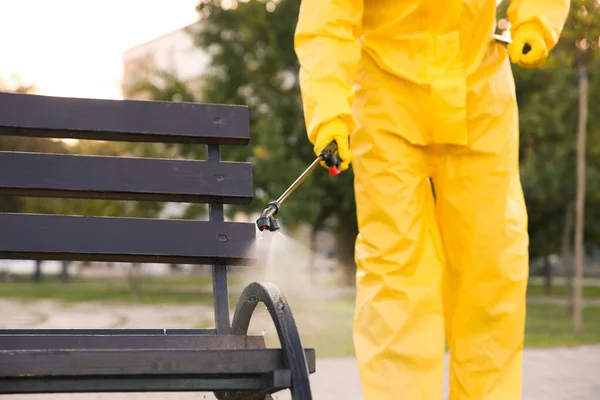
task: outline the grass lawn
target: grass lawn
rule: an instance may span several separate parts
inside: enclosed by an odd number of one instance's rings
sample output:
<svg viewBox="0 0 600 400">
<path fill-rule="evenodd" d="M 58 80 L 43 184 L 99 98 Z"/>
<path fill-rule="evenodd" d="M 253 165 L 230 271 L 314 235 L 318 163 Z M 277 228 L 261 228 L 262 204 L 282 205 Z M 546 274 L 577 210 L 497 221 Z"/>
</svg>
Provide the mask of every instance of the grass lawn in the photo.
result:
<svg viewBox="0 0 600 400">
<path fill-rule="evenodd" d="M 572 328 L 571 319 L 566 309 L 562 307 L 543 305 L 529 305 L 528 310 L 525 343 L 525 347 L 536 347 L 565 346 L 587 344 L 596 344 L 600 343 L 600 307 L 587 307 L 583 309 L 584 329 L 579 332 L 574 332 Z"/>
<path fill-rule="evenodd" d="M 178 303 L 212 304 L 212 279 L 208 276 L 192 277 L 184 276 L 180 277 L 158 278 L 144 277 L 139 280 L 139 291 L 137 296 L 132 295 L 126 279 L 99 279 L 75 280 L 66 283 L 59 280 L 55 277 L 46 277 L 42 282 L 34 282 L 28 276 L 11 282 L 0 282 L 0 298 L 37 299 L 51 299 L 69 302 L 96 301 L 109 302 L 131 302 L 145 304 Z M 542 284 L 530 283 L 528 287 L 528 297 L 538 297 L 545 296 Z M 584 298 L 600 298 L 600 286 L 584 286 Z M 565 285 L 554 285 L 552 294 L 556 297 L 566 297 L 568 293 Z M 235 285 L 241 282 L 241 277 L 234 274 L 229 277 L 230 285 Z"/>
<path fill-rule="evenodd" d="M 291 306 L 299 326 L 303 341 L 305 346 L 315 348 L 319 357 L 328 357 L 347 356 L 353 354 L 352 331 L 352 321 L 354 306 L 352 298 L 344 298 L 330 301 L 325 304 L 316 302 L 302 303 L 292 301 Z M 542 347 L 565 346 L 588 344 L 600 344 L 600 307 L 589 307 L 584 309 L 584 331 L 574 333 L 571 327 L 571 320 L 566 310 L 556 306 L 535 304 L 528 307 L 525 342 L 525 347 Z M 265 337 L 269 345 L 276 346 L 278 342 L 274 330 L 267 330 Z"/>
<path fill-rule="evenodd" d="M 543 284 L 530 283 L 528 286 L 528 296 L 535 297 L 546 296 Z M 600 298 L 600 286 L 583 286 L 583 296 L 587 298 Z M 551 296 L 564 297 L 568 297 L 568 292 L 567 287 L 563 284 L 556 284 L 552 286 Z"/>
<path fill-rule="evenodd" d="M 0 282 L 0 298 L 12 298 L 24 300 L 50 299 L 68 302 L 86 302 L 91 301 L 150 304 L 173 303 L 212 304 L 212 282 L 211 277 L 176 277 L 167 279 L 146 277 L 139 280 L 138 292 L 137 296 L 133 295 L 126 279 L 102 279 L 74 280 L 70 282 L 63 282 L 55 278 L 46 278 L 40 282 L 35 282 L 28 278 L 18 280 L 10 282 Z M 235 276 L 230 282 L 235 283 Z"/>
<path fill-rule="evenodd" d="M 38 283 L 28 279 L 0 283 L 0 298 L 9 298 L 25 300 L 52 299 L 69 303 L 87 301 L 107 303 L 174 304 L 204 304 L 212 307 L 212 289 L 210 277 L 177 277 L 168 279 L 160 278 L 144 278 L 140 280 L 138 297 L 132 296 L 126 279 L 87 280 L 64 283 L 50 278 Z M 354 309 L 354 299 L 351 295 L 330 300 L 308 300 L 294 297 L 289 300 L 306 347 L 315 347 L 320 357 L 348 356 L 353 354 L 352 331 L 352 321 Z M 584 330 L 576 333 L 572 331 L 570 318 L 565 308 L 552 305 L 530 304 L 528 308 L 526 335 L 526 347 L 538 347 L 600 343 L 600 307 L 588 307 L 584 309 Z M 274 347 L 278 344 L 275 330 L 263 308 L 256 311 L 257 323 L 251 323 L 251 333 L 261 333 L 264 329 L 266 342 Z M 540 285 L 530 285 L 530 296 L 537 296 L 543 291 Z M 592 296 L 597 293 L 598 288 L 589 287 L 586 294 Z M 231 284 L 241 283 L 241 278 L 235 275 L 231 277 Z M 237 294 L 232 294 L 231 302 L 232 308 L 237 300 Z M 554 292 L 558 294 L 561 289 L 557 286 Z"/>
<path fill-rule="evenodd" d="M 315 348 L 319 357 L 336 357 L 353 355 L 354 351 L 352 337 L 352 322 L 354 311 L 354 297 L 343 297 L 338 299 L 324 301 L 314 301 L 303 303 L 292 300 L 290 305 L 298 324 L 302 338 L 304 347 Z"/>
</svg>

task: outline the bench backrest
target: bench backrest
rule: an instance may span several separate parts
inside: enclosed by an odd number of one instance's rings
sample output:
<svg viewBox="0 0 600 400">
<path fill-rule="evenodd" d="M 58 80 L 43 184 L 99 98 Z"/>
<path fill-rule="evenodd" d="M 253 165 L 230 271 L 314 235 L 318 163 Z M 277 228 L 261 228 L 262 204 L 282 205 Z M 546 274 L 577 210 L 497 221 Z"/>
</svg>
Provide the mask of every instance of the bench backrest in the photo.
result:
<svg viewBox="0 0 600 400">
<path fill-rule="evenodd" d="M 0 135 L 16 136 L 85 139 L 108 141 L 203 144 L 208 146 L 208 160 L 178 160 L 12 152 L 0 151 L 0 194 L 7 195 L 75 198 L 161 201 L 210 204 L 209 221 L 51 215 L 12 214 L 0 213 L 0 258 L 9 259 L 103 261 L 213 264 L 216 328 L 220 333 L 229 330 L 229 316 L 226 265 L 248 264 L 255 261 L 254 246 L 256 235 L 255 225 L 251 223 L 224 222 L 223 204 L 249 204 L 253 197 L 252 172 L 250 163 L 220 161 L 220 145 L 246 145 L 249 141 L 249 119 L 247 107 L 239 106 L 172 102 L 65 98 L 25 94 L 0 93 Z"/>
</svg>

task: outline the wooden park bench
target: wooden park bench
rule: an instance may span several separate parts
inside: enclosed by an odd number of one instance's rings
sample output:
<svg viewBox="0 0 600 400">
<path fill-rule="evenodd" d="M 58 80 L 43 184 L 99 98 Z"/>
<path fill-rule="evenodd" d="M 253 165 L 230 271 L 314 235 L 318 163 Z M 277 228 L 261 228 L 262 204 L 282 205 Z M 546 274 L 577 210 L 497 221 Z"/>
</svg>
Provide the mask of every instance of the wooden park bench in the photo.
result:
<svg viewBox="0 0 600 400">
<path fill-rule="evenodd" d="M 253 282 L 244 289 L 231 320 L 229 308 L 227 266 L 250 265 L 256 261 L 256 225 L 252 223 L 224 222 L 223 204 L 248 204 L 253 198 L 252 168 L 249 163 L 220 161 L 220 145 L 246 145 L 250 139 L 248 109 L 243 106 L 147 101 L 125 101 L 65 98 L 0 92 L 0 134 L 26 137 L 69 138 L 124 142 L 181 143 L 207 146 L 207 160 L 181 160 L 12 152 L 0 151 L 0 195 L 209 203 L 209 221 L 0 213 L 0 259 L 176 263 L 212 265 L 215 329 L 209 329 L 7 329 L 0 330 L 0 394 L 86 392 L 165 392 L 184 391 L 213 392 L 220 399 L 269 399 L 271 394 L 289 388 L 295 400 L 312 399 L 308 375 L 316 370 L 314 349 L 303 349 L 294 318 L 284 297 L 273 284 Z M 281 341 L 281 348 L 266 348 L 264 337 L 247 335 L 250 319 L 259 301 L 267 307 Z"/>
</svg>

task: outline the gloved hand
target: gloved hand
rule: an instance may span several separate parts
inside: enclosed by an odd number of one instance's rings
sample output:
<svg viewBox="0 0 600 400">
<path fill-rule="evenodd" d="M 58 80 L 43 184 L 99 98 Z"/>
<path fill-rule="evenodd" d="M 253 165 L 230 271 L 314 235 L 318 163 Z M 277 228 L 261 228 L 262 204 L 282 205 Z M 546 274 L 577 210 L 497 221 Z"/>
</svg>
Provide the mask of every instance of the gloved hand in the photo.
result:
<svg viewBox="0 0 600 400">
<path fill-rule="evenodd" d="M 340 171 L 344 171 L 348 169 L 352 159 L 352 155 L 349 149 L 349 137 L 348 126 L 342 121 L 344 120 L 338 118 L 323 124 L 318 131 L 315 143 L 314 144 L 314 151 L 317 156 L 333 141 L 336 141 L 338 150 L 337 154 L 340 159 Z M 321 165 L 326 166 L 324 162 Z"/>
<path fill-rule="evenodd" d="M 508 45 L 508 51 L 510 58 L 513 63 L 525 68 L 535 68 L 541 66 L 545 61 L 548 55 L 548 50 L 544 38 L 540 29 L 534 23 L 520 25 L 512 34 L 512 43 Z"/>
</svg>

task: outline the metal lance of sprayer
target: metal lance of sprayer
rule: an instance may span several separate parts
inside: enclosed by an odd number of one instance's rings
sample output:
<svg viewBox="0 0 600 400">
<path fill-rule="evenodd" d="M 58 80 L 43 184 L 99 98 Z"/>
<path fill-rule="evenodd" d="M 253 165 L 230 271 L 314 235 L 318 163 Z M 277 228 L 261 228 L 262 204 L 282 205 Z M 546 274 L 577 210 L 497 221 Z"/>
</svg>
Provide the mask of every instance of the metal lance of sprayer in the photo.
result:
<svg viewBox="0 0 600 400">
<path fill-rule="evenodd" d="M 337 176 L 340 172 L 340 160 L 335 153 L 337 152 L 337 143 L 333 141 L 324 149 L 310 165 L 294 182 L 277 200 L 270 202 L 261 214 L 256 223 L 260 231 L 264 231 L 268 230 L 272 232 L 279 230 L 280 226 L 278 221 L 273 217 L 279 212 L 281 205 L 306 178 L 314 170 L 323 162 L 329 167 L 329 172 L 331 176 Z"/>
<path fill-rule="evenodd" d="M 279 211 L 282 204 L 287 198 L 306 178 L 322 161 L 329 167 L 331 176 L 336 176 L 341 172 L 339 168 L 340 164 L 340 160 L 336 154 L 337 150 L 337 143 L 333 140 L 318 156 L 311 164 L 296 180 L 278 199 L 269 203 L 256 222 L 260 231 L 276 231 L 280 229 L 280 225 L 274 217 Z M 494 34 L 493 37 L 496 41 L 505 44 L 510 44 L 512 41 L 509 34 L 507 35 Z M 531 49 L 525 49 L 526 52 Z"/>
</svg>

